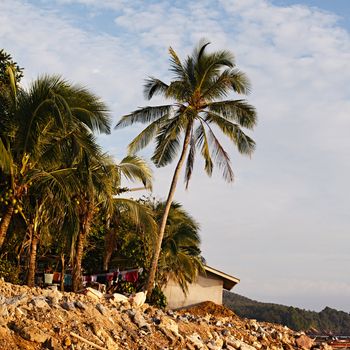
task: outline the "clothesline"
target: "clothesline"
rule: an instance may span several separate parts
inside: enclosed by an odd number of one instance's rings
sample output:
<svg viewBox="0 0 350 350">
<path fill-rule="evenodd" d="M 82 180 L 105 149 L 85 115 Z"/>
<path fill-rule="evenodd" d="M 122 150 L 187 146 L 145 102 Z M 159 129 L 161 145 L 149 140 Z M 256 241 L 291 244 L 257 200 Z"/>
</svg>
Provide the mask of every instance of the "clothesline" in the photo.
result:
<svg viewBox="0 0 350 350">
<path fill-rule="evenodd" d="M 88 283 L 99 282 L 97 283 L 105 284 L 109 282 L 126 281 L 134 283 L 138 280 L 139 275 L 141 275 L 143 271 L 143 268 L 136 268 L 138 269 L 133 269 L 120 271 L 117 269 L 114 271 L 104 273 L 83 275 L 82 277 L 84 287 Z M 68 286 L 72 285 L 72 274 L 64 274 L 64 284 Z M 53 272 L 53 283 L 60 283 L 62 274 L 58 272 Z"/>
</svg>

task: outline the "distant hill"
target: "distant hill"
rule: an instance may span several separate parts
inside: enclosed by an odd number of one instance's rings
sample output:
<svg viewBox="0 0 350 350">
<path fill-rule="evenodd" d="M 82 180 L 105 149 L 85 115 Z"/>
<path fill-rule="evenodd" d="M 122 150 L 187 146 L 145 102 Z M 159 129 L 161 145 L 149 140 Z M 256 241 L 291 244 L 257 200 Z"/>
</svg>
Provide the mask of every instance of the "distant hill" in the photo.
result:
<svg viewBox="0 0 350 350">
<path fill-rule="evenodd" d="M 311 329 L 313 333 L 325 334 L 344 335 L 350 335 L 350 314 L 327 307 L 320 312 L 315 312 L 293 307 L 270 303 L 259 302 L 231 292 L 224 291 L 223 300 L 223 304 L 235 312 L 240 317 L 252 318 L 261 321 L 265 321 L 285 325 L 294 330 L 302 330 L 307 331 Z"/>
</svg>

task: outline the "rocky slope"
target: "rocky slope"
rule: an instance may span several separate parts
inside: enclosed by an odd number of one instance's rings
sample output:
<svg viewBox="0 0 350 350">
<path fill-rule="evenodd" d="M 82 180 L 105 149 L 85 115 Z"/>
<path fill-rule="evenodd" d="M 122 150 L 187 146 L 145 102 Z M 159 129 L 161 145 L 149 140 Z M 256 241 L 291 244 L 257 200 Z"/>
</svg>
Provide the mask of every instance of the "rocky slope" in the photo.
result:
<svg viewBox="0 0 350 350">
<path fill-rule="evenodd" d="M 328 350 L 327 345 L 315 345 L 312 340 L 302 333 L 296 333 L 283 326 L 239 318 L 231 311 L 222 306 L 207 302 L 190 309 L 174 312 L 170 310 L 166 312 L 146 305 L 136 307 L 127 302 L 118 302 L 113 296 L 91 297 L 84 295 L 13 285 L 0 281 L 0 349 L 59 349 L 73 349 L 77 350 L 90 349 L 169 349 L 252 350 L 256 349 L 283 350 L 320 348 Z"/>
</svg>

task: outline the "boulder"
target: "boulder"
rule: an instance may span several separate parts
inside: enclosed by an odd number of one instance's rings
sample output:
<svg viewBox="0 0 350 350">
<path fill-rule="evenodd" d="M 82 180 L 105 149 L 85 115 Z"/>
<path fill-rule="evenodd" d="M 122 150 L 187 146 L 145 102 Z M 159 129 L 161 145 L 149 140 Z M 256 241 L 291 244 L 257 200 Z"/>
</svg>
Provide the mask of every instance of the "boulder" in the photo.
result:
<svg viewBox="0 0 350 350">
<path fill-rule="evenodd" d="M 125 295 L 117 293 L 113 293 L 111 299 L 115 302 L 128 302 L 129 300 Z"/>
<path fill-rule="evenodd" d="M 102 304 L 98 304 L 97 303 L 96 308 L 102 315 L 107 316 L 109 315 L 109 313 L 106 307 L 105 308 Z"/>
<path fill-rule="evenodd" d="M 296 345 L 300 348 L 308 350 L 314 345 L 314 340 L 307 336 L 308 335 L 302 334 L 295 340 Z"/>
<path fill-rule="evenodd" d="M 195 333 L 192 334 L 187 336 L 187 340 L 191 342 L 196 348 L 201 350 L 203 349 L 207 349 L 206 345 L 203 342 L 199 334 L 195 332 Z"/>
<path fill-rule="evenodd" d="M 140 329 L 144 329 L 145 330 L 150 331 L 150 327 L 149 325 L 142 314 L 138 309 L 133 316 L 133 321 Z"/>
<path fill-rule="evenodd" d="M 32 299 L 31 302 L 34 306 L 34 307 L 39 308 L 47 308 L 49 307 L 48 303 L 47 303 L 45 298 L 40 297 L 36 297 Z"/>
<path fill-rule="evenodd" d="M 103 294 L 99 291 L 90 287 L 88 287 L 84 290 L 84 294 L 89 297 L 96 300 L 100 300 L 103 296 Z"/>
<path fill-rule="evenodd" d="M 75 301 L 74 305 L 79 309 L 85 311 L 87 308 L 87 306 L 82 302 L 78 300 L 79 301 Z"/>
<path fill-rule="evenodd" d="M 75 309 L 75 307 L 74 302 L 63 302 L 61 305 L 62 308 L 68 311 L 76 310 Z"/>
<path fill-rule="evenodd" d="M 48 339 L 49 337 L 50 336 L 39 329 L 35 327 L 31 326 L 25 326 L 27 327 L 23 327 L 20 331 L 21 336 L 25 339 L 31 341 L 39 343 L 45 343 Z"/>
</svg>

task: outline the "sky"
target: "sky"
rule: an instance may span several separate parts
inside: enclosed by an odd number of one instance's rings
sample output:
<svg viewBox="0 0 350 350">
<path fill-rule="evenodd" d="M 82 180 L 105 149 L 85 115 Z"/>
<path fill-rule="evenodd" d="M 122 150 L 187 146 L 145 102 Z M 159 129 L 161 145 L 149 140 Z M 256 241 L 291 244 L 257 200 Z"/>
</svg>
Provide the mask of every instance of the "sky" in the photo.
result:
<svg viewBox="0 0 350 350">
<path fill-rule="evenodd" d="M 227 143 L 235 173 L 235 182 L 227 185 L 217 172 L 210 178 L 204 175 L 202 160 L 197 161 L 194 175 L 187 192 L 181 180 L 175 197 L 201 225 L 202 250 L 208 265 L 240 278 L 241 282 L 233 291 L 257 300 L 284 304 L 319 311 L 326 306 L 350 312 L 350 215 L 350 161 L 350 4 L 347 0 L 220 0 L 184 1 L 69 0 L 0 0 L 0 44 L 25 70 L 25 86 L 42 73 L 58 73 L 71 81 L 85 85 L 107 102 L 115 125 L 121 116 L 139 107 L 162 101 L 146 102 L 141 91 L 144 79 L 151 74 L 165 81 L 170 81 L 168 49 L 171 45 L 182 58 L 190 54 L 200 38 L 211 40 L 210 50 L 227 49 L 234 53 L 237 66 L 250 77 L 253 92 L 246 99 L 256 107 L 259 119 L 256 129 L 248 133 L 256 140 L 257 150 L 251 158 L 243 157 Z M 127 144 L 142 129 L 135 127 L 113 131 L 111 135 L 99 137 L 100 144 L 118 160 L 125 156 Z M 161 169 L 154 169 L 154 196 L 165 199 L 175 163 Z M 152 148 L 140 153 L 149 159 Z"/>
</svg>

